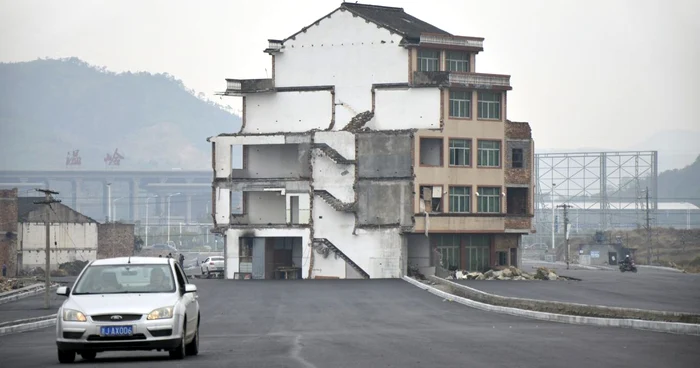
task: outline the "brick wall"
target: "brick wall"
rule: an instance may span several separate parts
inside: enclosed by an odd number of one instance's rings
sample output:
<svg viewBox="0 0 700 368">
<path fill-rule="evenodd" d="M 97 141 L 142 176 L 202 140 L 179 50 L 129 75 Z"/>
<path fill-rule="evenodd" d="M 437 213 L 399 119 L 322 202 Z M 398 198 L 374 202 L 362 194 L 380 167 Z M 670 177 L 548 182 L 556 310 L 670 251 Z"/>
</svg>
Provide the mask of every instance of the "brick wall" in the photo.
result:
<svg viewBox="0 0 700 368">
<path fill-rule="evenodd" d="M 506 217 L 505 222 L 505 229 L 531 229 L 531 218 L 525 216 L 521 217 L 517 216 L 518 217 Z"/>
<path fill-rule="evenodd" d="M 99 259 L 117 257 L 132 256 L 134 251 L 134 224 L 129 224 L 110 223 L 106 224 L 98 224 L 98 247 L 97 258 Z"/>
<path fill-rule="evenodd" d="M 17 248 L 17 223 L 18 217 L 17 188 L 10 190 L 0 190 L 0 268 L 3 264 L 7 264 L 7 275 L 12 276 L 16 275 Z"/>
<path fill-rule="evenodd" d="M 531 129 L 529 123 L 525 122 L 518 122 L 506 121 L 505 128 L 505 133 L 506 139 L 532 139 Z"/>
</svg>

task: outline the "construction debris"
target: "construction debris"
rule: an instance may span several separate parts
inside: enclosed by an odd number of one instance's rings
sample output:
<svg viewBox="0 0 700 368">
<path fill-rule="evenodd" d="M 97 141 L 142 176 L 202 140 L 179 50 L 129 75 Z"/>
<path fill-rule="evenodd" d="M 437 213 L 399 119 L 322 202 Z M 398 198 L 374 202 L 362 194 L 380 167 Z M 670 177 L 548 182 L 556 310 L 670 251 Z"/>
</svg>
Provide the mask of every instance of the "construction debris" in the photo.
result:
<svg viewBox="0 0 700 368">
<path fill-rule="evenodd" d="M 450 280 L 454 279 L 458 280 L 503 280 L 558 280 L 559 278 L 555 272 L 544 267 L 540 267 L 534 276 L 515 267 L 507 267 L 500 270 L 490 270 L 483 273 L 480 272 L 456 271 L 446 279 Z"/>
<path fill-rule="evenodd" d="M 62 276 L 78 276 L 83 269 L 88 263 L 88 261 L 77 260 L 69 262 L 63 263 L 59 265 L 59 269 L 51 272 L 51 276 L 59 277 Z M 54 276 L 54 271 L 56 273 Z"/>
<path fill-rule="evenodd" d="M 20 289 L 24 287 L 29 286 L 37 282 L 34 280 L 26 280 L 10 278 L 6 278 L 0 277 L 0 292 L 7 292 L 13 290 Z"/>
</svg>

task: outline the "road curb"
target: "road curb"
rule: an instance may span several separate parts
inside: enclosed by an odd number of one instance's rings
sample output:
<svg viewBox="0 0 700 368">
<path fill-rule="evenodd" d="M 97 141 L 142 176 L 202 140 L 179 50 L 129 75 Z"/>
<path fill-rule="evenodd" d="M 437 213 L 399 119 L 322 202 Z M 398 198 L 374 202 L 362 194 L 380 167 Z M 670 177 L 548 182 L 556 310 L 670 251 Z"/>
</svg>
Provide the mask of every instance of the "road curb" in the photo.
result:
<svg viewBox="0 0 700 368">
<path fill-rule="evenodd" d="M 3 323 L 8 326 L 4 326 L 0 327 L 0 336 L 29 331 L 48 327 L 56 325 L 56 314 L 52 315 L 39 317 L 14 321 Z"/>
<path fill-rule="evenodd" d="M 683 270 L 678 269 L 669 267 L 658 266 L 644 265 L 635 265 L 639 268 L 645 268 L 662 270 L 666 271 L 670 271 L 680 273 L 685 273 L 685 271 Z"/>
<path fill-rule="evenodd" d="M 485 292 L 471 287 L 434 276 L 426 276 L 430 281 L 444 285 L 449 288 L 452 294 L 495 306 L 507 307 L 549 313 L 586 317 L 621 319 L 630 319 L 662 322 L 700 324 L 700 315 L 692 313 L 677 312 L 605 306 L 566 302 L 510 297 Z"/>
<path fill-rule="evenodd" d="M 538 264 L 549 264 L 553 265 L 566 266 L 566 262 L 553 262 L 534 260 L 524 259 L 522 264 L 531 264 L 529 265 Z M 573 266 L 588 270 L 603 270 L 608 271 L 612 269 L 610 268 L 604 267 L 600 267 L 587 265 L 583 265 L 575 263 L 570 263 L 570 266 Z"/>
<path fill-rule="evenodd" d="M 588 325 L 602 327 L 613 327 L 626 328 L 678 334 L 700 336 L 700 324 L 693 324 L 670 322 L 651 321 L 632 319 L 623 319 L 577 316 L 527 310 L 509 307 L 497 306 L 476 301 L 442 291 L 404 275 L 404 280 L 417 287 L 450 301 L 454 301 L 460 304 L 477 309 L 493 312 L 546 321 L 582 325 Z"/>
<path fill-rule="evenodd" d="M 44 284 L 40 283 L 41 284 L 36 284 L 23 288 L 4 293 L 5 294 L 0 295 L 0 304 L 2 304 L 14 301 L 43 293 L 45 289 Z M 57 287 L 56 285 L 52 285 L 52 289 Z"/>
</svg>

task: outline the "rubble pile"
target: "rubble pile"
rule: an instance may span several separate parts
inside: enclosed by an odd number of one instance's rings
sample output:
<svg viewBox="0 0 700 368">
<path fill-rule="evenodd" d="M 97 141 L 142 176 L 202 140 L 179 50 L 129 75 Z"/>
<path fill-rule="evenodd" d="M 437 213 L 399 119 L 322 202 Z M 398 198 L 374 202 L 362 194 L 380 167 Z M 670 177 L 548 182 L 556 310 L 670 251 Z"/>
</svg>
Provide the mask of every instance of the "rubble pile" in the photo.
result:
<svg viewBox="0 0 700 368">
<path fill-rule="evenodd" d="M 545 267 L 539 267 L 536 271 L 534 278 L 538 280 L 555 280 L 559 279 L 559 277 L 554 270 L 551 270 Z"/>
<path fill-rule="evenodd" d="M 483 273 L 479 272 L 456 271 L 451 275 L 447 277 L 447 279 L 466 280 L 532 280 L 557 280 L 559 277 L 555 272 L 544 267 L 540 267 L 534 275 L 529 274 L 515 267 L 508 267 L 498 270 L 490 270 Z"/>
<path fill-rule="evenodd" d="M 78 276 L 85 266 L 87 265 L 88 261 L 77 260 L 69 262 L 63 263 L 59 265 L 59 269 L 51 272 L 51 276 L 59 277 L 60 276 Z"/>
<path fill-rule="evenodd" d="M 13 290 L 22 288 L 28 286 L 32 285 L 32 282 L 26 282 L 23 280 L 10 278 L 6 278 L 0 277 L 0 292 L 7 292 Z"/>
</svg>

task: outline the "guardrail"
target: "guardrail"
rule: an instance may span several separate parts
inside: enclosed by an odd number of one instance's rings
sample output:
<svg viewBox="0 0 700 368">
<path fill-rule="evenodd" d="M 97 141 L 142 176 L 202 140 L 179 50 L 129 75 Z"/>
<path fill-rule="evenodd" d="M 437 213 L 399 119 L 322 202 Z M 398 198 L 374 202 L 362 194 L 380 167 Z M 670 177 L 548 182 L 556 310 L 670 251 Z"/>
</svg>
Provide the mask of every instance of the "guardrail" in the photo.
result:
<svg viewBox="0 0 700 368">
<path fill-rule="evenodd" d="M 2 304 L 10 302 L 27 297 L 39 294 L 45 291 L 44 283 L 38 283 L 22 288 L 13 290 L 0 294 L 0 304 Z M 53 285 L 52 284 L 52 288 L 57 286 Z"/>
</svg>

